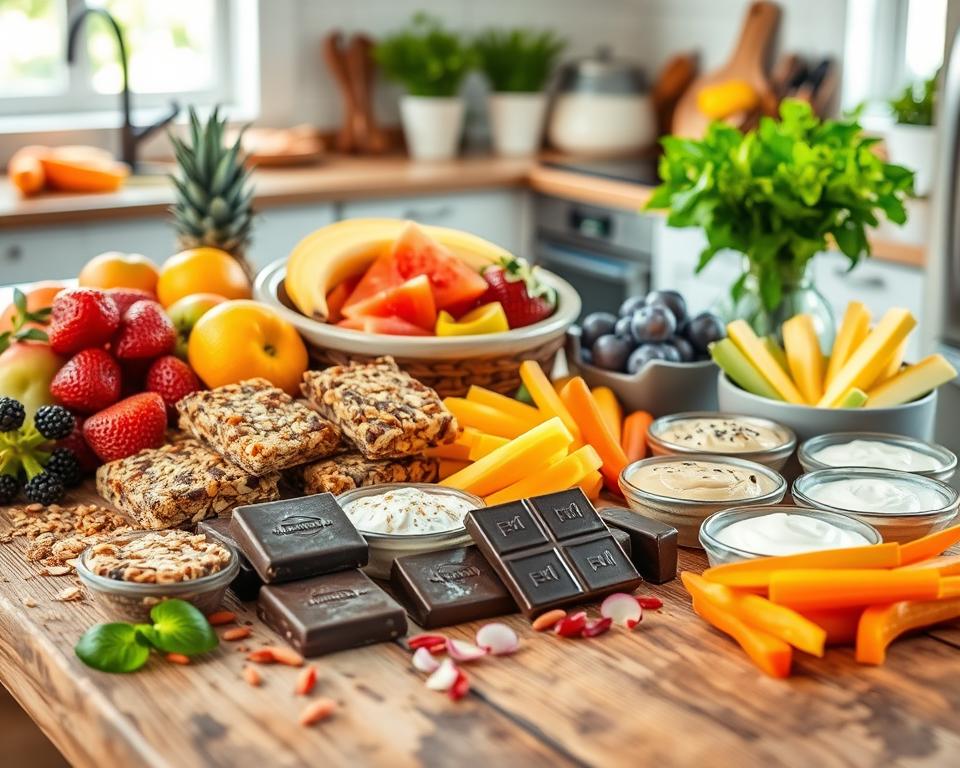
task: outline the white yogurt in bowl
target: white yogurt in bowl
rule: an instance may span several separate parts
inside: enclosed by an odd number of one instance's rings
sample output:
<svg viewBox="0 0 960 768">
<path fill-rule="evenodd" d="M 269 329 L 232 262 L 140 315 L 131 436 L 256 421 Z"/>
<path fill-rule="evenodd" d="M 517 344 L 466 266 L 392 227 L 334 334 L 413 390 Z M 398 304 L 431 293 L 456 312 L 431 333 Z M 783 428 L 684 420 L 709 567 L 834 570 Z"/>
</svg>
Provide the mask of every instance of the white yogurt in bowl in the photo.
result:
<svg viewBox="0 0 960 768">
<path fill-rule="evenodd" d="M 801 445 L 798 455 L 801 464 L 806 472 L 832 467 L 863 467 L 911 472 L 945 481 L 953 477 L 957 464 L 957 457 L 948 448 L 905 436 L 881 433 L 847 433 L 828 433 L 809 439 Z"/>
</svg>

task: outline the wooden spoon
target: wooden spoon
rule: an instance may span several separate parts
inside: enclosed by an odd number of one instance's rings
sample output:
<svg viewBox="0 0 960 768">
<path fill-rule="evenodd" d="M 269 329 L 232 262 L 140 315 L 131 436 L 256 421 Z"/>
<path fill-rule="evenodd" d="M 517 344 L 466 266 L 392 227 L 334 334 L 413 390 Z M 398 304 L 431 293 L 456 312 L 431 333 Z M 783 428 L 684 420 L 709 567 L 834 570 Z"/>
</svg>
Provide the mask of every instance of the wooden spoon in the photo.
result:
<svg viewBox="0 0 960 768">
<path fill-rule="evenodd" d="M 366 152 L 372 154 L 380 154 L 385 151 L 387 143 L 385 136 L 376 123 L 373 111 L 372 96 L 374 73 L 374 64 L 372 54 L 373 40 L 365 35 L 357 34 L 351 40 L 348 52 L 348 67 L 352 89 L 357 110 L 354 116 L 354 127 L 357 143 Z"/>
<path fill-rule="evenodd" d="M 342 34 L 338 31 L 333 31 L 324 38 L 323 45 L 323 50 L 325 61 L 332 74 L 341 94 L 344 112 L 342 124 L 336 138 L 336 146 L 338 151 L 342 153 L 352 153 L 358 146 L 354 135 L 355 117 L 357 110 L 357 106 L 348 73 L 346 57 L 343 48 Z"/>
</svg>

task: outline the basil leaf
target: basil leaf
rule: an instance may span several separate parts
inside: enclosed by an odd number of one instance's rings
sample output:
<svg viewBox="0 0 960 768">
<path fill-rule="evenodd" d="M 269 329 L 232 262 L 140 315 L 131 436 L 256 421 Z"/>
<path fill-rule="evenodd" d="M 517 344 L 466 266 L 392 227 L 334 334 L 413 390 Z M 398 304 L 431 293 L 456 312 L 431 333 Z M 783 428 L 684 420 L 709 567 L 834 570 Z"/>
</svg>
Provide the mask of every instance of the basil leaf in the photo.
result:
<svg viewBox="0 0 960 768">
<path fill-rule="evenodd" d="M 86 665 L 101 671 L 113 673 L 126 673 L 135 671 L 145 664 L 150 654 L 150 648 L 138 635 L 134 627 L 126 623 L 108 623 L 95 626 L 85 632 L 75 646 L 75 653 Z"/>
<path fill-rule="evenodd" d="M 156 648 L 167 653 L 180 653 L 186 655 L 195 655 L 207 652 L 217 647 L 218 637 L 203 614 L 191 604 L 182 600 L 172 599 L 160 603 L 153 607 L 150 614 L 153 624 L 151 631 L 144 633 Z"/>
</svg>

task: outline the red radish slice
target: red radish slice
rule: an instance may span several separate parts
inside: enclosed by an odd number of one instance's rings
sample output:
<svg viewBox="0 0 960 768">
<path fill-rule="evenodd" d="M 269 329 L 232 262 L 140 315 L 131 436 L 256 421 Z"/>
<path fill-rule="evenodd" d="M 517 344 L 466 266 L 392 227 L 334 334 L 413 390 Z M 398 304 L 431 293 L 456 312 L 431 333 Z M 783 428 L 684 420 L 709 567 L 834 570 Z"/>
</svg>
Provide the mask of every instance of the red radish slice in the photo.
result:
<svg viewBox="0 0 960 768">
<path fill-rule="evenodd" d="M 469 692 L 470 686 L 468 677 L 462 670 L 458 670 L 457 678 L 452 686 L 448 689 L 448 694 L 453 701 L 457 701 L 463 698 Z"/>
<path fill-rule="evenodd" d="M 476 637 L 477 646 L 494 655 L 508 655 L 513 653 L 519 648 L 519 639 L 515 632 L 507 625 L 499 622 L 486 624 L 478 630 Z"/>
<path fill-rule="evenodd" d="M 410 650 L 415 650 L 421 647 L 432 647 L 438 645 L 444 645 L 446 642 L 446 637 L 438 634 L 420 634 L 408 638 L 407 642 Z"/>
<path fill-rule="evenodd" d="M 641 596 L 636 598 L 641 607 L 646 610 L 657 610 L 663 607 L 663 601 L 659 597 L 653 596 Z"/>
<path fill-rule="evenodd" d="M 420 647 L 413 653 L 412 662 L 414 668 L 421 672 L 428 673 L 433 673 L 440 667 L 440 663 L 431 653 L 426 647 Z"/>
<path fill-rule="evenodd" d="M 582 631 L 582 637 L 588 638 L 597 636 L 606 633 L 610 629 L 613 620 L 609 616 L 589 622 Z"/>
<path fill-rule="evenodd" d="M 465 641 L 448 638 L 446 647 L 450 658 L 459 662 L 467 662 L 476 660 L 486 655 L 487 651 L 477 646 Z"/>
<path fill-rule="evenodd" d="M 585 612 L 581 611 L 567 616 L 557 623 L 555 630 L 556 634 L 562 637 L 580 637 L 587 624 L 587 616 Z"/>
<path fill-rule="evenodd" d="M 604 599 L 600 607 L 601 617 L 609 618 L 614 622 L 627 628 L 631 629 L 641 621 L 643 610 L 637 599 L 631 595 L 624 593 L 615 593 Z"/>
<path fill-rule="evenodd" d="M 428 689 L 436 691 L 449 691 L 457 681 L 460 672 L 451 659 L 443 659 L 438 668 L 426 679 L 426 685 Z"/>
</svg>

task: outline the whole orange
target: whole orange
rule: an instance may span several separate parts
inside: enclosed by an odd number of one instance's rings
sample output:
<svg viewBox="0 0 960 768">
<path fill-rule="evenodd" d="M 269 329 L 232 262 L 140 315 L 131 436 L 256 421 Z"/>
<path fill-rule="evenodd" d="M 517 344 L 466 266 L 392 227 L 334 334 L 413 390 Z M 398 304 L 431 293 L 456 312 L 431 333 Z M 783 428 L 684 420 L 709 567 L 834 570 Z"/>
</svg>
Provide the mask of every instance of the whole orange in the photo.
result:
<svg viewBox="0 0 960 768">
<path fill-rule="evenodd" d="M 63 290 L 65 286 L 59 283 L 51 282 L 42 282 L 34 284 L 30 289 L 24 291 L 26 297 L 26 308 L 28 312 L 35 312 L 41 309 L 51 307 L 56 294 Z M 0 333 L 13 330 L 13 320 L 16 314 L 16 307 L 12 302 L 0 314 Z M 43 328 L 45 324 L 31 322 L 24 324 L 25 328 Z"/>
<path fill-rule="evenodd" d="M 116 251 L 110 251 L 101 254 L 88 261 L 79 273 L 78 282 L 80 286 L 105 289 L 116 288 L 134 288 L 156 294 L 159 272 L 157 266 L 148 258 L 140 254 L 128 254 Z"/>
<path fill-rule="evenodd" d="M 248 299 L 251 295 L 250 281 L 241 265 L 227 253 L 216 248 L 202 247 L 183 251 L 167 259 L 161 267 L 157 288 L 157 293 L 160 303 L 165 307 L 185 296 L 197 293 L 214 293 L 230 299 Z"/>
<path fill-rule="evenodd" d="M 255 377 L 263 377 L 292 395 L 296 394 L 308 361 L 306 348 L 296 329 L 269 306 L 250 300 L 230 300 L 215 306 L 200 317 L 189 336 L 188 357 L 190 365 L 207 386 L 211 388 Z"/>
</svg>

